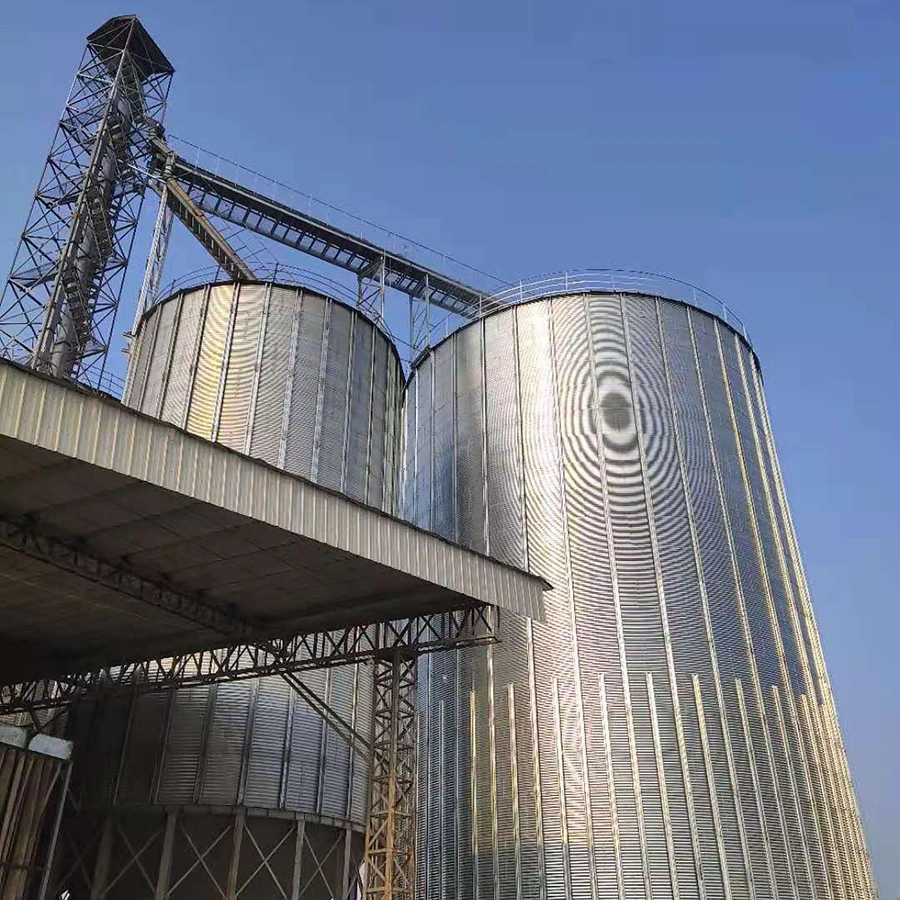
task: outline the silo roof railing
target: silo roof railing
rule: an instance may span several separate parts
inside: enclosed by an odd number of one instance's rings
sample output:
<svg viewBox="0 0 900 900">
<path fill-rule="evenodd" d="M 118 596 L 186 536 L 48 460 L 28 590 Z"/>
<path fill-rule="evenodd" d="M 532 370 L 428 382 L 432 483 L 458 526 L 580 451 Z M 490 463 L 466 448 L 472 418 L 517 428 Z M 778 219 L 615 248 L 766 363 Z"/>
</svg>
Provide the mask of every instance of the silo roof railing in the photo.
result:
<svg viewBox="0 0 900 900">
<path fill-rule="evenodd" d="M 570 270 L 542 275 L 515 283 L 485 298 L 481 311 L 482 317 L 505 307 L 550 296 L 586 292 L 629 292 L 645 294 L 683 302 L 718 317 L 740 334 L 752 346 L 746 326 L 743 321 L 723 300 L 711 293 L 686 281 L 661 274 L 638 270 L 601 268 L 596 269 Z"/>
<path fill-rule="evenodd" d="M 357 311 L 390 339 L 394 344 L 405 343 L 394 334 L 383 317 L 372 315 L 371 311 L 360 306 L 358 294 L 346 285 L 314 271 L 279 262 L 271 263 L 254 262 L 254 282 L 277 284 L 283 286 L 304 288 L 341 302 Z M 141 312 L 138 321 L 158 304 L 180 292 L 214 283 L 231 283 L 232 279 L 222 267 L 214 265 L 194 270 L 171 281 L 160 289 Z M 121 396 L 122 389 L 119 385 L 117 396 Z"/>
<path fill-rule="evenodd" d="M 283 285 L 305 287 L 346 303 L 356 307 L 358 299 L 356 293 L 343 284 L 313 271 L 281 263 L 266 264 L 254 263 L 255 280 L 262 282 L 275 282 Z M 214 265 L 194 270 L 169 282 L 161 288 L 148 304 L 143 313 L 147 312 L 157 304 L 178 292 L 211 283 L 232 281 L 231 277 L 219 266 Z"/>
</svg>

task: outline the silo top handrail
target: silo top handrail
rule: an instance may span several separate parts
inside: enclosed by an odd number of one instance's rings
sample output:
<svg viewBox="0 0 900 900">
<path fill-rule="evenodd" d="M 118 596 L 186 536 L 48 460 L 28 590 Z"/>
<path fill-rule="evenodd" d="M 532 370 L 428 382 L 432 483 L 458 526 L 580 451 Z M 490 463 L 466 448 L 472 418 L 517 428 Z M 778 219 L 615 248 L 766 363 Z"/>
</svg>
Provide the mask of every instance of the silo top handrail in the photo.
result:
<svg viewBox="0 0 900 900">
<path fill-rule="evenodd" d="M 286 264 L 257 264 L 253 265 L 256 279 L 261 282 L 271 282 L 289 286 L 304 287 L 317 291 L 353 306 L 357 304 L 357 295 L 344 285 L 318 273 Z M 170 282 L 158 291 L 143 312 L 146 313 L 161 301 L 181 291 L 211 283 L 231 280 L 220 266 L 211 266 L 191 271 Z"/>
<path fill-rule="evenodd" d="M 597 269 L 571 270 L 546 274 L 512 284 L 502 290 L 484 298 L 480 311 L 482 317 L 504 307 L 554 295 L 596 291 L 643 293 L 683 302 L 718 317 L 744 337 L 748 344 L 752 346 L 746 325 L 720 298 L 686 281 L 657 273 L 637 270 L 603 268 Z"/>
</svg>

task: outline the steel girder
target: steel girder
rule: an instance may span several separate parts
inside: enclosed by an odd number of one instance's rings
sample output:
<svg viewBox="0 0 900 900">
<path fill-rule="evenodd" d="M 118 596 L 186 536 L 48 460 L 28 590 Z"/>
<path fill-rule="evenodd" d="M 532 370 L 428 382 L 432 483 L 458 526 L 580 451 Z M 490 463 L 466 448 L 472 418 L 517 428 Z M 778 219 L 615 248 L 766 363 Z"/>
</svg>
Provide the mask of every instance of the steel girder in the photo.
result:
<svg viewBox="0 0 900 900">
<path fill-rule="evenodd" d="M 117 691 L 155 691 L 305 671 L 353 663 L 369 662 L 396 651 L 421 654 L 441 650 L 486 645 L 498 641 L 498 612 L 496 607 L 478 603 L 454 611 L 424 615 L 397 621 L 355 626 L 334 631 L 302 634 L 289 638 L 268 641 L 265 646 L 245 644 L 220 649 L 188 653 L 173 657 L 100 667 L 56 679 L 44 678 L 22 683 L 0 686 L 0 715 L 57 708 L 78 699 L 104 696 Z"/>
<path fill-rule="evenodd" d="M 124 278 L 153 159 L 150 140 L 160 131 L 173 69 L 134 15 L 114 18 L 90 35 L 55 135 L 0 303 L 0 354 L 45 371 L 101 387 Z"/>
<path fill-rule="evenodd" d="M 177 591 L 138 574 L 120 563 L 109 562 L 86 551 L 75 543 L 64 541 L 40 530 L 28 523 L 18 523 L 0 516 L 0 544 L 110 588 L 177 616 L 214 630 L 230 639 L 247 641 L 264 637 L 264 633 L 259 624 L 229 614 L 195 596 Z"/>
</svg>

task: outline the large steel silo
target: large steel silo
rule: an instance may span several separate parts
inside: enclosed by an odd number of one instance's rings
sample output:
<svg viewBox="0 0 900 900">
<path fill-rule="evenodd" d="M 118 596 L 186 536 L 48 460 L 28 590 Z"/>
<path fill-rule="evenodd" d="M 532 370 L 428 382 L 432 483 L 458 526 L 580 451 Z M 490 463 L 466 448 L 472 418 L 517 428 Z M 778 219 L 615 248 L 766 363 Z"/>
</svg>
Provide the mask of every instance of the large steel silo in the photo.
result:
<svg viewBox="0 0 900 900">
<path fill-rule="evenodd" d="M 504 560 L 532 569 L 552 582 L 544 624 L 505 619 L 501 646 L 432 657 L 422 664 L 420 683 L 419 897 L 429 900 L 786 900 L 875 898 L 862 827 L 771 434 L 757 358 L 745 338 L 716 315 L 648 292 L 564 291 L 498 311 L 458 331 L 418 360 L 407 387 L 402 507 L 413 522 Z"/>
<path fill-rule="evenodd" d="M 82 705 L 73 711 L 73 735 L 80 748 L 75 783 L 83 792 L 81 825 L 75 819 L 85 897 L 202 900 L 282 896 L 298 900 L 324 900 L 345 896 L 362 856 L 368 794 L 368 768 L 284 680 L 274 677 Z M 393 506 L 403 373 L 391 339 L 355 309 L 309 288 L 272 283 L 200 284 L 159 302 L 143 318 L 134 342 L 125 402 L 141 411 L 390 512 Z M 302 679 L 361 733 L 371 729 L 372 683 L 366 668 L 349 666 L 306 673 Z M 227 583 L 228 569 L 216 563 L 216 546 L 207 545 L 209 555 L 196 561 L 201 577 Z M 182 527 L 202 536 L 204 522 L 187 509 Z M 130 561 L 140 567 L 140 551 Z"/>
</svg>

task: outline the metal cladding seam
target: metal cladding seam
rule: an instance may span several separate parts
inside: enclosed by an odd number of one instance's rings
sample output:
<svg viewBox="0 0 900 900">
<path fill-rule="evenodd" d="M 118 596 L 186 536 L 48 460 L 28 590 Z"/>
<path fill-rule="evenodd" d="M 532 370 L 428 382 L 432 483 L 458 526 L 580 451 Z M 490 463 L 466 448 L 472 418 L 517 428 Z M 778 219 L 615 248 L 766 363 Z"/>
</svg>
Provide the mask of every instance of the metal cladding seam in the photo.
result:
<svg viewBox="0 0 900 900">
<path fill-rule="evenodd" d="M 501 646 L 423 660 L 420 677 L 419 896 L 428 900 L 712 900 L 852 900 L 877 897 L 821 648 L 779 471 L 756 358 L 744 339 L 716 317 L 678 302 L 639 293 L 594 292 L 554 296 L 501 310 L 459 331 L 420 358 L 407 384 L 401 510 L 411 521 L 508 562 L 529 567 L 553 584 L 543 625 L 507 616 Z"/>
</svg>

